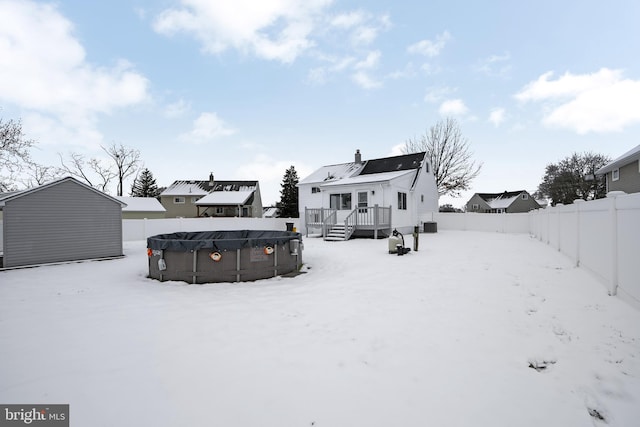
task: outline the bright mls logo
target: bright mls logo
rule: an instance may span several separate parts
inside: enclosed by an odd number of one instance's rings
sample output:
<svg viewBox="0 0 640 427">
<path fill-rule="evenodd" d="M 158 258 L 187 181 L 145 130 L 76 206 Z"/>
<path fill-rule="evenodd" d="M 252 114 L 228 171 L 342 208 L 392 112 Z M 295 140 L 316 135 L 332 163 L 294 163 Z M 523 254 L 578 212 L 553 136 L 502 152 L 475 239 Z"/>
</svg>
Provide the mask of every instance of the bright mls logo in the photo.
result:
<svg viewBox="0 0 640 427">
<path fill-rule="evenodd" d="M 69 427 L 69 405 L 17 405 L 0 405 L 0 427 L 19 426 L 23 426 L 27 425 L 31 426 L 54 427 Z"/>
</svg>

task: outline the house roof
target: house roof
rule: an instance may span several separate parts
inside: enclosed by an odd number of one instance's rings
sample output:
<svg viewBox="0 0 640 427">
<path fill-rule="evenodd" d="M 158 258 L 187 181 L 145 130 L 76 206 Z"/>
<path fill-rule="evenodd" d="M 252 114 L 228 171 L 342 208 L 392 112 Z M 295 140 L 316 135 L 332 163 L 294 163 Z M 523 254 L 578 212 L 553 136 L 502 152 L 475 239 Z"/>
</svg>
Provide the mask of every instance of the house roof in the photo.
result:
<svg viewBox="0 0 640 427">
<path fill-rule="evenodd" d="M 340 180 L 355 174 L 362 168 L 363 163 L 350 162 L 348 163 L 338 164 L 323 166 L 305 178 L 299 181 L 299 184 L 325 183 L 327 182 Z"/>
<path fill-rule="evenodd" d="M 69 176 L 54 180 L 36 187 L 20 191 L 7 193 L 0 195 L 0 209 L 4 206 L 6 202 L 28 195 L 65 182 L 72 182 L 96 193 L 103 197 L 111 200 L 122 205 L 125 208 L 126 203 L 114 197 L 100 191 L 70 176 Z"/>
<path fill-rule="evenodd" d="M 524 190 L 520 191 L 515 191 L 499 193 L 476 193 L 479 197 L 485 201 L 492 209 L 504 209 L 509 207 L 522 193 L 528 193 Z"/>
<path fill-rule="evenodd" d="M 323 187 L 327 186 L 340 185 L 374 182 L 384 182 L 420 168 L 425 155 L 424 152 L 376 159 L 371 159 L 360 163 L 353 162 L 323 166 L 299 182 L 299 184 L 318 184 Z"/>
<path fill-rule="evenodd" d="M 423 153 L 416 153 L 384 158 L 368 160 L 359 175 L 365 175 L 399 171 L 419 169 L 426 153 L 422 152 Z"/>
<path fill-rule="evenodd" d="M 213 187 L 210 185 L 210 181 L 184 180 L 177 180 L 161 193 L 161 196 L 204 196 L 213 191 L 217 192 L 228 191 L 255 191 L 258 185 L 258 181 L 214 181 Z"/>
<path fill-rule="evenodd" d="M 617 158 L 608 164 L 599 169 L 594 173 L 597 175 L 602 175 L 626 165 L 634 161 L 640 160 L 640 145 L 639 145 Z"/>
<path fill-rule="evenodd" d="M 342 179 L 338 181 L 331 181 L 324 183 L 319 186 L 323 187 L 330 187 L 343 185 L 367 183 L 383 182 L 387 182 L 391 180 L 396 178 L 414 173 L 416 171 L 410 170 L 399 170 L 401 171 L 379 173 L 375 174 L 361 175 L 356 176 Z"/>
<path fill-rule="evenodd" d="M 166 212 L 166 210 L 156 198 L 152 197 L 135 197 L 119 196 L 115 196 L 119 201 L 126 203 L 126 207 L 123 207 L 123 212 Z"/>
<path fill-rule="evenodd" d="M 194 203 L 198 206 L 230 205 L 243 205 L 250 199 L 254 192 L 254 190 L 240 190 L 236 191 L 213 191 Z"/>
</svg>

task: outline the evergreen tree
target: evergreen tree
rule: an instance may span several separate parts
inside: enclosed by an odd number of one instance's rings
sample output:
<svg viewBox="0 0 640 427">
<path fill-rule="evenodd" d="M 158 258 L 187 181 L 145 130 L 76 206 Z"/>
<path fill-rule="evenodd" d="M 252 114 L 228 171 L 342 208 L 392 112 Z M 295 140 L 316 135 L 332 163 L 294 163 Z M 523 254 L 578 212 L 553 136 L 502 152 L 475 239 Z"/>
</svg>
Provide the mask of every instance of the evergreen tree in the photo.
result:
<svg viewBox="0 0 640 427">
<path fill-rule="evenodd" d="M 292 166 L 286 170 L 281 186 L 281 199 L 277 206 L 280 211 L 280 217 L 289 218 L 299 218 L 298 203 L 298 189 L 297 185 L 299 181 L 295 168 Z"/>
<path fill-rule="evenodd" d="M 131 196 L 138 197 L 157 197 L 160 193 L 160 192 L 157 186 L 156 181 L 149 169 L 145 168 L 135 179 L 132 185 Z"/>
</svg>

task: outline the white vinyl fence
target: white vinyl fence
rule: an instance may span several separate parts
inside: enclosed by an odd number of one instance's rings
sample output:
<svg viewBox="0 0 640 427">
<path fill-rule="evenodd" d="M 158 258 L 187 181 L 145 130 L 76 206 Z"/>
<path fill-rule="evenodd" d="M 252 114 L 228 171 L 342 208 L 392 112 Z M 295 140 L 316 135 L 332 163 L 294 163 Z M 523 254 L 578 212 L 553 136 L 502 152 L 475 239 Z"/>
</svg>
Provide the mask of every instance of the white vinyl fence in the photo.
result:
<svg viewBox="0 0 640 427">
<path fill-rule="evenodd" d="M 528 233 L 561 252 L 573 260 L 575 264 L 593 273 L 606 287 L 611 295 L 618 295 L 640 308 L 640 193 L 626 194 L 612 191 L 607 198 L 586 202 L 580 200 L 571 205 L 551 207 L 521 214 L 438 213 L 436 217 L 439 229 L 444 229 L 503 232 L 508 233 Z"/>
</svg>

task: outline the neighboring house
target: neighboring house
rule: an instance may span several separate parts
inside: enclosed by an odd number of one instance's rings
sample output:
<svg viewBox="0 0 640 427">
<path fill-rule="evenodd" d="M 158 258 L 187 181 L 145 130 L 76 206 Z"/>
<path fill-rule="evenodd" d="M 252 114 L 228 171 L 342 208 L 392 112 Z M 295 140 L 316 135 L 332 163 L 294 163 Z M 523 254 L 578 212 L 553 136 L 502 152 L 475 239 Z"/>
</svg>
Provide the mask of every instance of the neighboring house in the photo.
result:
<svg viewBox="0 0 640 427">
<path fill-rule="evenodd" d="M 208 181 L 188 181 L 184 180 L 176 181 L 160 194 L 160 202 L 166 210 L 166 218 L 183 217 L 189 218 L 200 217 L 262 217 L 263 209 L 258 181 L 216 181 L 211 173 Z"/>
<path fill-rule="evenodd" d="M 299 182 L 298 186 L 300 216 L 304 221 L 307 232 L 319 229 L 325 238 L 329 239 L 334 235 L 336 240 L 348 239 L 351 235 L 388 236 L 393 228 L 404 233 L 411 232 L 424 221 L 431 221 L 434 213 L 438 211 L 438 194 L 431 166 L 423 153 L 418 153 L 363 161 L 358 149 L 352 162 L 323 166 Z"/>
<path fill-rule="evenodd" d="M 162 205 L 155 197 L 137 197 L 115 196 L 117 199 L 126 204 L 122 210 L 122 219 L 156 219 L 165 218 L 166 209 Z"/>
<path fill-rule="evenodd" d="M 606 175 L 606 188 L 607 192 L 614 191 L 623 191 L 627 193 L 633 193 L 640 192 L 640 144 L 634 148 L 603 167 L 594 173 L 599 176 Z"/>
<path fill-rule="evenodd" d="M 466 212 L 489 213 L 512 213 L 527 212 L 532 210 L 541 208 L 540 204 L 525 190 L 515 191 L 499 193 L 475 193 L 466 205 Z"/>
<path fill-rule="evenodd" d="M 279 217 L 279 210 L 278 208 L 273 206 L 268 206 L 270 207 L 264 207 L 263 210 L 263 217 L 266 218 L 275 218 Z"/>
<path fill-rule="evenodd" d="M 71 177 L 66 177 L 28 190 L 0 195 L 0 208 L 3 212 L 3 246 L 3 258 L 1 263 L 4 268 L 88 259 L 116 257 L 123 256 L 122 241 L 122 210 L 124 203 Z"/>
</svg>

